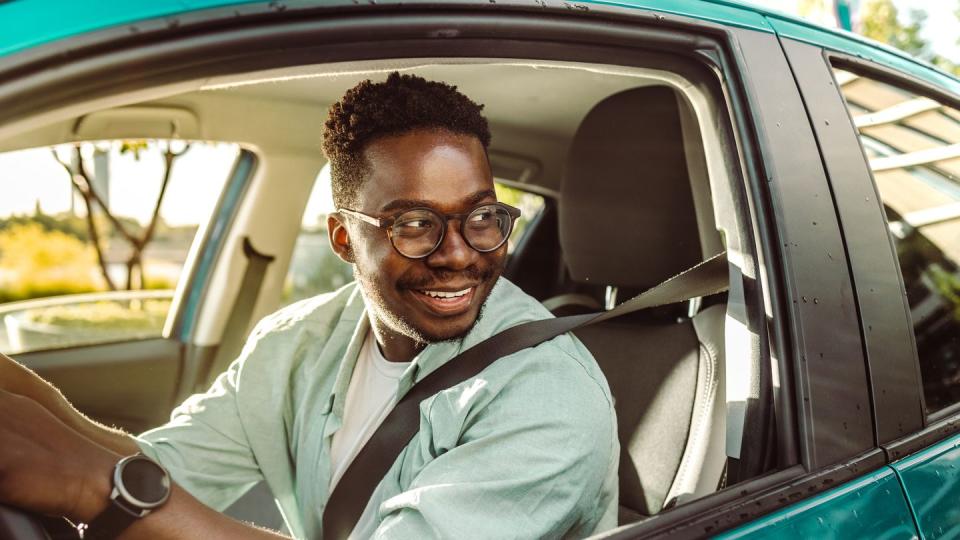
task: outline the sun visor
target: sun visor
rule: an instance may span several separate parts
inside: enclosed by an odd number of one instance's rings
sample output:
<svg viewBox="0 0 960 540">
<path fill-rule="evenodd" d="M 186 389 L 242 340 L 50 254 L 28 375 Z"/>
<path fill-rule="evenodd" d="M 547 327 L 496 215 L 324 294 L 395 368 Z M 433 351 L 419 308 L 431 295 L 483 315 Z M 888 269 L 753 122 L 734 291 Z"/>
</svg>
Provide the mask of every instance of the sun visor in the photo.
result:
<svg viewBox="0 0 960 540">
<path fill-rule="evenodd" d="M 100 111 L 83 116 L 75 123 L 74 134 L 78 139 L 87 140 L 130 139 L 167 139 L 171 138 L 184 139 L 201 139 L 199 116 L 189 109 L 177 107 L 149 106 L 131 106 Z"/>
</svg>

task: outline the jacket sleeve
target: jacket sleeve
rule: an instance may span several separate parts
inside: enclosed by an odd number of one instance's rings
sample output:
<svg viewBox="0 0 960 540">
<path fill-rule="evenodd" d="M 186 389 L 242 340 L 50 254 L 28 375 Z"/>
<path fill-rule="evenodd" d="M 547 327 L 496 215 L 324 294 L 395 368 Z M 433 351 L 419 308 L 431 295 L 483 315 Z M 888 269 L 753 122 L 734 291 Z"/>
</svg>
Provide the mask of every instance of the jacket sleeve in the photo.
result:
<svg viewBox="0 0 960 540">
<path fill-rule="evenodd" d="M 221 373 L 206 392 L 193 395 L 173 410 L 169 423 L 139 435 L 136 440 L 143 453 L 155 459 L 167 468 L 175 482 L 207 505 L 219 511 L 224 510 L 262 479 L 261 475 L 241 419 L 238 406 L 238 391 L 245 362 L 257 351 L 259 338 L 263 331 L 262 322 L 254 331 L 237 360 L 232 363 L 225 372 Z"/>
<path fill-rule="evenodd" d="M 431 455 L 404 458 L 425 463 L 404 491 L 379 505 L 380 524 L 373 537 L 385 539 L 445 538 L 553 538 L 586 536 L 603 528 L 615 526 L 617 487 L 616 466 L 619 453 L 613 408 L 605 384 L 589 377 L 575 358 L 541 358 L 515 360 L 507 383 L 498 389 L 481 375 L 435 396 L 421 405 L 420 451 Z"/>
</svg>

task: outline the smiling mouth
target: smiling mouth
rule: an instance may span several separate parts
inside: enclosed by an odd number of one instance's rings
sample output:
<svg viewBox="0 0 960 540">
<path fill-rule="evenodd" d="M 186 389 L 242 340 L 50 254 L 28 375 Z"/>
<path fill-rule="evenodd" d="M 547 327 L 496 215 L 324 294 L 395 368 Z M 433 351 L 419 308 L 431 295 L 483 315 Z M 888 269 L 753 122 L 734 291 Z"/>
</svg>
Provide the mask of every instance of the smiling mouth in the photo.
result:
<svg viewBox="0 0 960 540">
<path fill-rule="evenodd" d="M 426 289 L 413 289 L 414 295 L 432 311 L 441 315 L 452 315 L 459 314 L 465 311 L 469 308 L 476 290 L 476 286 L 472 286 L 461 290 L 451 291 L 445 291 Z"/>
</svg>

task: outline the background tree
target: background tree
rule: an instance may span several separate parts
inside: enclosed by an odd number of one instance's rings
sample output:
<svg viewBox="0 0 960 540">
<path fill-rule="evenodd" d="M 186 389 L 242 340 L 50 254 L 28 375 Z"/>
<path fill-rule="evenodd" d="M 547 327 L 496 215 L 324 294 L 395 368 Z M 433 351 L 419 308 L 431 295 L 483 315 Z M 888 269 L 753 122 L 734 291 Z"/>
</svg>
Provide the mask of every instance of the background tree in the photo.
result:
<svg viewBox="0 0 960 540">
<path fill-rule="evenodd" d="M 909 10 L 907 22 L 901 21 L 900 14 L 892 0 L 866 0 L 860 11 L 859 33 L 872 39 L 892 46 L 933 64 L 942 69 L 960 76 L 960 67 L 949 59 L 932 51 L 929 43 L 921 35 L 927 16 L 923 11 L 915 9 Z M 958 2 L 955 14 L 960 24 L 960 2 Z"/>
<path fill-rule="evenodd" d="M 138 230 L 134 221 L 116 216 L 97 191 L 91 174 L 85 164 L 79 143 L 72 147 L 72 158 L 69 162 L 62 159 L 55 150 L 52 150 L 53 157 L 62 166 L 69 176 L 73 190 L 79 195 L 85 206 L 88 237 L 95 251 L 101 275 L 109 290 L 117 290 L 117 286 L 110 275 L 105 254 L 106 247 L 101 239 L 101 232 L 96 219 L 97 214 L 104 216 L 114 230 L 130 247 L 130 253 L 125 263 L 126 272 L 125 289 L 144 288 L 146 283 L 143 265 L 143 253 L 155 235 L 160 218 L 159 214 L 175 161 L 189 150 L 190 145 L 186 144 L 182 150 L 174 152 L 171 142 L 157 143 L 163 155 L 163 169 L 160 189 L 149 221 L 142 230 Z M 149 148 L 150 144 L 142 139 L 134 141 L 123 141 L 120 146 L 120 153 L 132 153 L 138 160 L 141 152 Z"/>
</svg>

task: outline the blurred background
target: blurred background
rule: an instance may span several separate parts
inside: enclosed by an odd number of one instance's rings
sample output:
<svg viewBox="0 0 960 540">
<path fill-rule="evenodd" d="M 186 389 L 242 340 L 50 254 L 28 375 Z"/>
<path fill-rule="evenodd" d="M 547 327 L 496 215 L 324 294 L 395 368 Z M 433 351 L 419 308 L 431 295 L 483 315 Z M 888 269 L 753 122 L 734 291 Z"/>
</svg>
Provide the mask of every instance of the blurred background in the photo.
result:
<svg viewBox="0 0 960 540">
<path fill-rule="evenodd" d="M 955 75 L 960 76 L 960 0 L 752 0 L 754 4 L 797 15 L 820 25 L 838 28 L 865 36 L 904 51 Z"/>
</svg>

